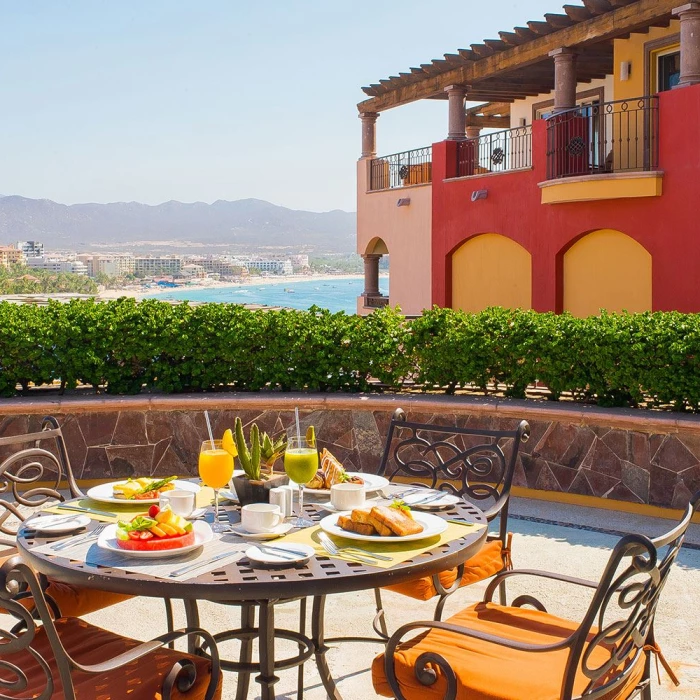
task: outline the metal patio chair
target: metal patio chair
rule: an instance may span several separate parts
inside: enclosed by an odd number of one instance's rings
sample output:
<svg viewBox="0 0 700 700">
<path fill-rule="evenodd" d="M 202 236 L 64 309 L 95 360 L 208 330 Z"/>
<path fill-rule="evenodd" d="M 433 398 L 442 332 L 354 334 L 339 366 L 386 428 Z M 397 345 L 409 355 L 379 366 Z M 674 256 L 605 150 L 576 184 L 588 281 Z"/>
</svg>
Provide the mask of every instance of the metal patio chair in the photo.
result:
<svg viewBox="0 0 700 700">
<path fill-rule="evenodd" d="M 661 662 L 675 684 L 679 683 L 660 651 L 654 635 L 654 620 L 659 598 L 700 498 L 700 491 L 692 499 L 679 523 L 664 535 L 653 539 L 640 535 L 628 535 L 619 540 L 598 583 L 535 570 L 514 570 L 501 573 L 490 583 L 482 602 L 465 609 L 445 622 L 436 621 L 410 623 L 400 628 L 390 639 L 383 654 L 374 659 L 372 671 L 374 688 L 380 695 L 405 700 L 449 700 L 458 697 L 480 700 L 497 697 L 501 700 L 530 700 L 535 697 L 550 700 L 624 700 L 640 695 L 645 700 L 651 700 L 650 671 L 652 653 Z M 543 577 L 594 591 L 586 612 L 580 622 L 548 614 L 544 605 L 532 595 L 517 596 L 509 606 L 492 603 L 493 595 L 502 582 L 516 576 Z M 421 633 L 402 642 L 404 636 L 415 631 Z"/>
<path fill-rule="evenodd" d="M 498 532 L 490 535 L 480 553 L 458 568 L 388 587 L 392 591 L 424 602 L 437 597 L 434 619 L 439 620 L 448 597 L 461 587 L 480 581 L 512 568 L 511 557 L 511 535 L 508 531 L 508 513 L 510 492 L 519 448 L 529 438 L 530 430 L 527 421 L 522 421 L 512 430 L 493 430 L 408 422 L 404 411 L 399 408 L 393 414 L 378 473 L 393 481 L 397 478 L 413 483 L 418 483 L 462 497 L 480 507 L 490 523 L 498 520 Z M 388 635 L 381 593 L 378 588 L 375 592 L 377 615 L 374 622 L 375 631 L 385 639 Z M 500 585 L 501 599 L 505 601 L 505 582 Z"/>
<path fill-rule="evenodd" d="M 209 633 L 199 628 L 182 629 L 169 632 L 148 642 L 141 642 L 112 633 L 74 617 L 56 618 L 43 593 L 42 587 L 33 571 L 17 555 L 7 560 L 0 568 L 0 603 L 14 624 L 10 630 L 0 621 L 0 682 L 2 698 L 23 700 L 30 697 L 39 700 L 54 698 L 93 700 L 101 698 L 144 700 L 179 698 L 183 700 L 217 700 L 221 697 L 222 679 L 216 643 Z M 178 639 L 196 637 L 205 641 L 210 659 L 166 648 Z M 16 599 L 19 589 L 24 589 L 34 600 L 35 617 Z"/>
<path fill-rule="evenodd" d="M 0 564 L 16 554 L 14 538 L 21 523 L 37 509 L 71 498 L 84 497 L 74 478 L 61 428 L 56 418 L 49 416 L 43 418 L 40 431 L 13 436 L 0 437 L 0 449 L 3 455 L 13 448 L 33 444 L 33 446 L 9 452 L 0 462 Z M 50 580 L 41 575 L 39 579 L 46 598 L 56 617 L 65 616 L 77 617 L 128 599 L 129 596 L 103 591 L 78 587 Z M 166 601 L 166 611 L 170 630 L 172 622 L 172 613 Z M 27 596 L 27 604 L 31 604 L 31 598 Z"/>
</svg>

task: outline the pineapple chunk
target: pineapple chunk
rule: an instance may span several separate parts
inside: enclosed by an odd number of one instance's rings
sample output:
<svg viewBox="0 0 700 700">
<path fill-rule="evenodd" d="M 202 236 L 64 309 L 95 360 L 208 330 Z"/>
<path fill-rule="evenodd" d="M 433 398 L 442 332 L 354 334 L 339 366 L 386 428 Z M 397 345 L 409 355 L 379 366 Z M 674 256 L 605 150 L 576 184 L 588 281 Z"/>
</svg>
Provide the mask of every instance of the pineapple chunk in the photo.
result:
<svg viewBox="0 0 700 700">
<path fill-rule="evenodd" d="M 154 536 L 162 538 L 167 536 L 166 532 L 157 525 L 151 527 L 150 531 Z"/>
<path fill-rule="evenodd" d="M 177 529 L 168 523 L 161 522 L 159 525 L 160 529 L 164 531 L 166 535 L 173 536 L 177 535 L 178 533 Z"/>
<path fill-rule="evenodd" d="M 157 522 L 161 524 L 166 523 L 166 524 L 171 523 L 176 516 L 175 515 L 170 508 L 167 508 L 162 510 L 157 514 L 155 518 Z"/>
</svg>

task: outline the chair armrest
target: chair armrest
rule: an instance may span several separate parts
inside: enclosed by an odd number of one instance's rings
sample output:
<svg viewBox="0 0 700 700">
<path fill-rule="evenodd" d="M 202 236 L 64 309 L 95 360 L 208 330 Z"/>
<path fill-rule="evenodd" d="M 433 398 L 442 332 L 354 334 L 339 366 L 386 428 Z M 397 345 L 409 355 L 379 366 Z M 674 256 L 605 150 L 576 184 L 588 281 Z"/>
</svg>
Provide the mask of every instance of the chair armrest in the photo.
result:
<svg viewBox="0 0 700 700">
<path fill-rule="evenodd" d="M 66 653 L 66 659 L 72 668 L 89 674 L 99 674 L 116 670 L 157 650 L 180 638 L 192 636 L 197 636 L 203 639 L 211 659 L 212 671 L 205 700 L 211 700 L 218 685 L 221 672 L 218 650 L 216 642 L 210 633 L 200 628 L 186 628 L 172 631 L 141 644 L 109 660 L 97 664 L 87 665 L 79 664 Z M 162 696 L 163 700 L 169 700 L 172 689 L 176 683 L 180 692 L 184 693 L 191 688 L 195 680 L 194 666 L 184 658 L 175 664 L 164 680 Z"/>
<path fill-rule="evenodd" d="M 484 595 L 483 602 L 492 602 L 493 594 L 498 586 L 507 578 L 518 575 L 532 576 L 549 579 L 594 589 L 598 587 L 599 583 L 588 580 L 572 577 L 561 574 L 538 570 L 518 569 L 498 573 L 488 586 Z"/>
</svg>

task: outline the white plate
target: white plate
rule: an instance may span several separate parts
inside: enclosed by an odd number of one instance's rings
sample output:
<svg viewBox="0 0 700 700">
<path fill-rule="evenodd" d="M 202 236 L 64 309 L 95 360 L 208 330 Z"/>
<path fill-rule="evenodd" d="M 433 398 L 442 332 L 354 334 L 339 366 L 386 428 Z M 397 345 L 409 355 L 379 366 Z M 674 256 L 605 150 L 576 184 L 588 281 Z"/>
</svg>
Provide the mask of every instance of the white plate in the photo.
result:
<svg viewBox="0 0 700 700">
<path fill-rule="evenodd" d="M 307 545 L 294 543 L 288 545 L 282 544 L 270 546 L 289 552 L 289 556 L 283 555 L 276 555 L 270 551 L 262 551 L 257 546 L 253 546 L 246 550 L 245 556 L 252 561 L 259 563 L 271 565 L 293 565 L 305 562 L 315 555 L 315 549 Z M 293 554 L 295 558 L 290 558 Z M 304 552 L 303 556 L 300 552 Z"/>
<path fill-rule="evenodd" d="M 124 484 L 126 479 L 118 481 L 110 482 L 96 486 L 88 490 L 87 497 L 99 502 L 117 504 L 157 504 L 160 499 L 124 499 L 114 498 L 113 493 L 113 486 L 117 484 Z M 190 491 L 196 493 L 200 490 L 200 486 L 192 482 L 183 480 L 175 480 L 171 482 L 175 489 Z"/>
<path fill-rule="evenodd" d="M 288 532 L 294 527 L 292 523 L 282 523 L 271 531 L 263 533 L 253 533 L 249 532 L 243 527 L 241 523 L 237 523 L 230 526 L 234 533 L 251 540 L 259 540 L 261 541 L 274 539 L 282 536 Z"/>
<path fill-rule="evenodd" d="M 24 523 L 24 527 L 39 532 L 50 534 L 62 534 L 85 528 L 91 521 L 89 517 L 77 513 L 70 516 L 62 515 L 51 515 L 34 517 Z"/>
<path fill-rule="evenodd" d="M 101 534 L 96 544 L 101 548 L 112 553 L 117 553 L 130 558 L 154 559 L 175 557 L 192 551 L 200 547 L 213 539 L 213 534 L 211 528 L 208 523 L 201 521 L 196 521 L 192 524 L 195 535 L 195 542 L 191 545 L 175 549 L 167 550 L 150 551 L 128 550 L 120 548 L 116 540 L 116 534 L 117 524 L 110 524 Z"/>
<path fill-rule="evenodd" d="M 319 524 L 322 529 L 329 534 L 350 539 L 377 542 L 399 542 L 425 539 L 439 535 L 447 529 L 448 525 L 447 521 L 435 515 L 427 513 L 413 513 L 414 520 L 423 525 L 423 532 L 404 536 L 390 536 L 364 535 L 344 530 L 336 524 L 340 515 L 350 516 L 350 510 L 343 513 L 329 515 L 322 519 Z"/>
<path fill-rule="evenodd" d="M 204 515 L 207 511 L 207 508 L 203 507 L 201 508 L 195 508 L 195 509 L 189 516 L 185 516 L 187 520 L 194 520 L 199 518 Z"/>
<path fill-rule="evenodd" d="M 373 493 L 386 487 L 390 482 L 384 477 L 376 475 L 357 472 L 348 472 L 348 476 L 357 476 L 364 480 L 365 492 L 368 493 Z M 321 494 L 330 495 L 330 489 L 314 489 L 305 487 L 305 493 L 310 495 L 315 494 Z"/>
<path fill-rule="evenodd" d="M 421 500 L 430 498 L 437 495 L 437 491 L 427 489 L 426 493 L 418 492 L 408 495 L 402 500 L 413 509 L 424 510 L 435 510 L 450 507 L 462 501 L 460 497 L 445 492 L 439 499 L 429 501 L 423 504 L 420 503 Z"/>
</svg>

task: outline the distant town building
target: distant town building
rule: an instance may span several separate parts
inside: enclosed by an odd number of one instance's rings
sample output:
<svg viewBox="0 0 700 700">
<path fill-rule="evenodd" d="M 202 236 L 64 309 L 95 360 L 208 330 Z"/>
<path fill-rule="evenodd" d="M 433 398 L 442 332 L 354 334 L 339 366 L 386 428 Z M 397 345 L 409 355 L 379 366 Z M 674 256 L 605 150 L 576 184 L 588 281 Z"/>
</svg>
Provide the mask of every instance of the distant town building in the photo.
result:
<svg viewBox="0 0 700 700">
<path fill-rule="evenodd" d="M 298 255 L 294 255 L 290 256 L 290 261 L 293 267 L 301 268 L 305 268 L 309 267 L 309 256 L 300 254 Z"/>
<path fill-rule="evenodd" d="M 185 264 L 193 264 L 201 266 L 208 272 L 210 277 L 214 274 L 224 277 L 240 276 L 242 272 L 243 264 L 240 260 L 226 256 L 189 256 L 184 260 Z"/>
<path fill-rule="evenodd" d="M 40 256 L 36 257 L 29 257 L 26 261 L 27 266 L 34 269 L 42 269 L 50 272 L 59 273 L 70 273 L 84 275 L 88 275 L 88 269 L 84 262 L 77 260 L 72 260 L 55 257 Z"/>
<path fill-rule="evenodd" d="M 14 247 L 6 246 L 2 246 L 0 249 L 0 265 L 6 267 L 16 264 L 24 264 L 24 256 L 22 250 Z"/>
<path fill-rule="evenodd" d="M 86 264 L 89 276 L 95 277 L 99 274 L 103 274 L 111 277 L 123 277 L 134 272 L 134 258 L 132 254 L 105 255 L 84 254 L 77 256 L 79 260 Z"/>
<path fill-rule="evenodd" d="M 193 264 L 187 264 L 182 266 L 180 273 L 181 276 L 190 279 L 201 279 L 207 277 L 207 272 L 205 268 L 201 265 Z"/>
<path fill-rule="evenodd" d="M 258 270 L 261 272 L 267 272 L 277 274 L 292 274 L 293 272 L 292 264 L 290 260 L 251 260 L 246 263 L 249 270 L 253 269 Z"/>
<path fill-rule="evenodd" d="M 34 257 L 42 257 L 44 254 L 44 245 L 42 242 L 34 241 L 17 241 L 14 247 L 22 251 L 25 258 Z"/>
<path fill-rule="evenodd" d="M 134 274 L 149 277 L 164 275 L 174 276 L 179 274 L 183 266 L 183 262 L 181 256 L 140 256 L 134 258 Z"/>
</svg>

